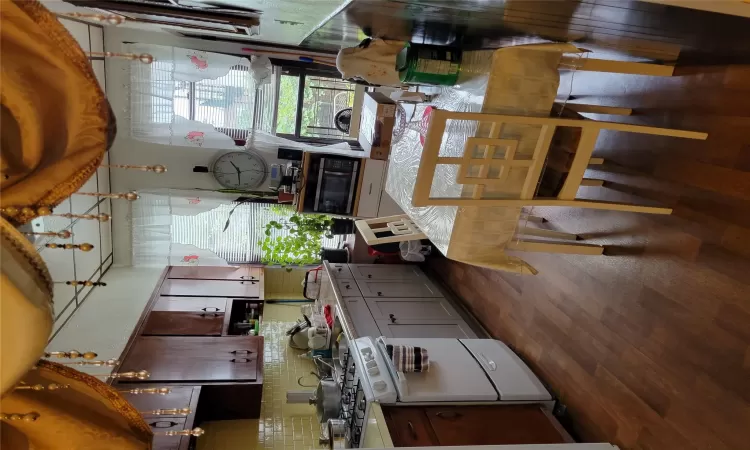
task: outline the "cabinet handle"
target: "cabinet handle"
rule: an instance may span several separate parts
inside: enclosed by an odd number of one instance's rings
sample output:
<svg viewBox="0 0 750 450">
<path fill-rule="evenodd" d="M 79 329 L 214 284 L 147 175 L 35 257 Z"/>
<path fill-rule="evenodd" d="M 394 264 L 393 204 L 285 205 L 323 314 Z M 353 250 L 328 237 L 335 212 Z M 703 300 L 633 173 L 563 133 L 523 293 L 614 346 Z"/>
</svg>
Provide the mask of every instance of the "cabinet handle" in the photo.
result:
<svg viewBox="0 0 750 450">
<path fill-rule="evenodd" d="M 153 428 L 170 428 L 180 424 L 179 423 L 171 421 L 159 421 L 155 422 L 149 423 L 149 426 Z"/>
<path fill-rule="evenodd" d="M 389 317 L 392 323 L 395 323 L 397 319 L 396 318 L 394 314 L 389 314 Z"/>
<path fill-rule="evenodd" d="M 382 292 L 377 292 L 378 297 L 379 296 L 383 296 Z"/>
<path fill-rule="evenodd" d="M 351 289 L 350 284 L 346 284 L 345 287 L 347 289 Z"/>
<path fill-rule="evenodd" d="M 340 272 L 342 271 L 342 268 L 340 267 L 336 270 Z"/>
<path fill-rule="evenodd" d="M 244 280 L 248 279 L 252 281 L 257 281 L 257 279 L 252 276 L 240 276 L 240 279 Z"/>
<path fill-rule="evenodd" d="M 412 423 L 410 422 L 412 421 L 408 421 L 407 423 L 412 439 L 417 440 L 418 440 L 418 436 Z"/>
<path fill-rule="evenodd" d="M 214 311 L 217 312 L 221 309 L 217 307 L 205 307 L 200 310 L 204 311 L 208 311 L 209 309 Z"/>
<path fill-rule="evenodd" d="M 252 286 L 253 285 L 257 282 L 253 280 L 250 280 L 249 282 Z M 247 281 L 241 281 L 240 284 L 244 284 L 243 285 L 248 282 L 245 282 Z"/>
<path fill-rule="evenodd" d="M 372 274 L 367 274 L 367 278 L 372 278 Z"/>
<path fill-rule="evenodd" d="M 248 350 L 235 350 L 230 352 L 232 354 L 245 354 L 249 355 L 255 352 Z"/>
<path fill-rule="evenodd" d="M 239 358 L 237 359 L 231 359 L 230 361 L 233 363 L 248 363 L 252 361 L 254 361 L 253 360 L 246 358 Z"/>
<path fill-rule="evenodd" d="M 448 412 L 440 412 L 436 413 L 436 416 L 442 419 L 450 420 L 457 419 L 463 416 L 461 415 L 463 414 L 456 412 L 450 411 Z"/>
</svg>

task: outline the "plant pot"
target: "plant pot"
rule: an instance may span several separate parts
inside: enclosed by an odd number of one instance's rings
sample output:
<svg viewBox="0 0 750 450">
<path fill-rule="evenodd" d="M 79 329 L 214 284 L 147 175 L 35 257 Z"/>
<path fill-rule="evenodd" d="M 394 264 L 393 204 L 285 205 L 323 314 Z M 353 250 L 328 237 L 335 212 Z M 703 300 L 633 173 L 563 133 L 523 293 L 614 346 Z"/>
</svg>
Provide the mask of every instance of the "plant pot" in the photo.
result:
<svg viewBox="0 0 750 450">
<path fill-rule="evenodd" d="M 349 263 L 349 254 L 347 249 L 329 249 L 323 248 L 321 252 L 321 259 L 330 263 Z"/>
<path fill-rule="evenodd" d="M 349 219 L 342 219 L 334 218 L 331 227 L 331 233 L 334 235 L 345 235 L 354 233 L 355 225 L 353 220 Z"/>
</svg>

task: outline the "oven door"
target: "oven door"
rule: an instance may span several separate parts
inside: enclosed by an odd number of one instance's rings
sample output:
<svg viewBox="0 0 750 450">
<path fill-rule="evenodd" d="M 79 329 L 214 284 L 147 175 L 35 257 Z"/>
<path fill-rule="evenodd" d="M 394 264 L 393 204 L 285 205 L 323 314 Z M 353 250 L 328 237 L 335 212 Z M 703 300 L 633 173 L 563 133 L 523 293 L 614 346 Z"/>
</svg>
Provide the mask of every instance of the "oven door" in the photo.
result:
<svg viewBox="0 0 750 450">
<path fill-rule="evenodd" d="M 322 213 L 339 214 L 346 215 L 352 213 L 353 206 L 358 176 L 359 161 L 346 161 L 352 164 L 338 164 L 341 160 L 328 161 L 327 158 L 321 158 L 316 195 L 315 194 L 314 211 Z M 339 167 L 331 167 L 335 165 Z"/>
</svg>

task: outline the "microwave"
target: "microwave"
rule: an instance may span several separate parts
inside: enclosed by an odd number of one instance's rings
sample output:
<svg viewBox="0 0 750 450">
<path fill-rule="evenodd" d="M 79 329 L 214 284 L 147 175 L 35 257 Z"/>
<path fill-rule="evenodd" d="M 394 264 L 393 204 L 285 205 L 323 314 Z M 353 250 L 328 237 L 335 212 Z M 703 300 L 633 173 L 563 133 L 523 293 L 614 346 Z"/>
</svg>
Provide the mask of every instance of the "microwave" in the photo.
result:
<svg viewBox="0 0 750 450">
<path fill-rule="evenodd" d="M 313 170 L 309 177 L 317 176 L 313 208 L 313 212 L 332 214 L 351 215 L 355 198 L 360 166 L 360 161 L 355 159 L 336 157 L 320 157 L 317 173 Z"/>
</svg>

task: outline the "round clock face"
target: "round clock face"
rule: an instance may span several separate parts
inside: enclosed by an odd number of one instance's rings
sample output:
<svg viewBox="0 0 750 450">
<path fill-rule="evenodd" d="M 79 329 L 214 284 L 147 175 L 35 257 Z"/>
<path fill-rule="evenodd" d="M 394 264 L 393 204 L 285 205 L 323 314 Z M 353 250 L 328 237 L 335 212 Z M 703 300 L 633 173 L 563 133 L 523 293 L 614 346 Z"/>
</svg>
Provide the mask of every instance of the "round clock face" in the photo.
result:
<svg viewBox="0 0 750 450">
<path fill-rule="evenodd" d="M 246 190 L 255 188 L 259 186 L 264 182 L 268 172 L 265 161 L 261 156 L 254 152 L 250 151 L 236 151 L 223 154 L 214 162 L 212 171 L 215 178 L 223 187 L 231 189 Z"/>
</svg>

